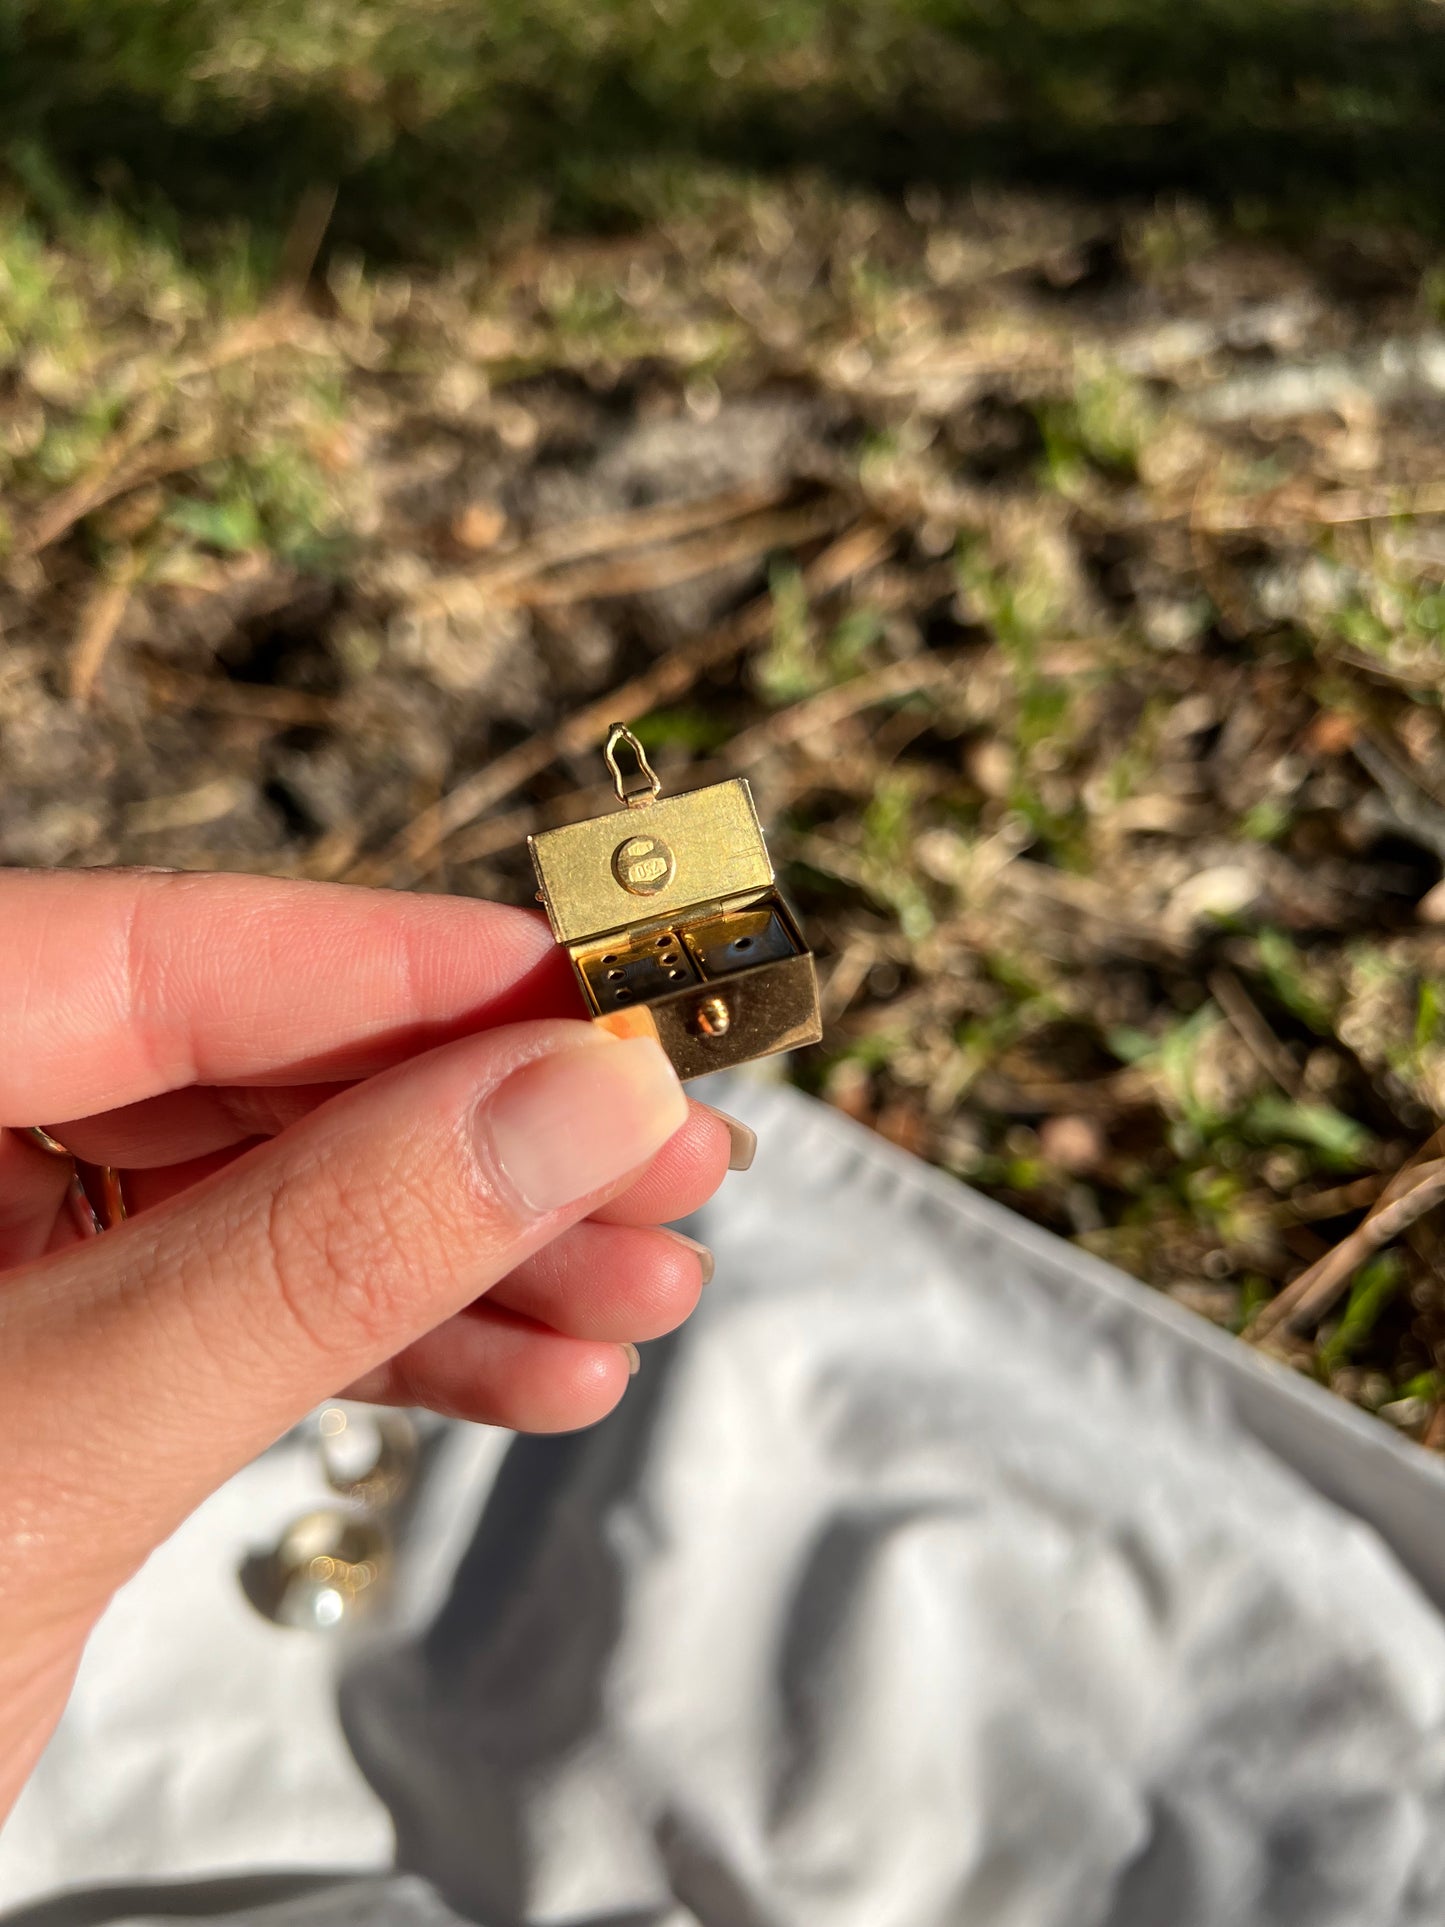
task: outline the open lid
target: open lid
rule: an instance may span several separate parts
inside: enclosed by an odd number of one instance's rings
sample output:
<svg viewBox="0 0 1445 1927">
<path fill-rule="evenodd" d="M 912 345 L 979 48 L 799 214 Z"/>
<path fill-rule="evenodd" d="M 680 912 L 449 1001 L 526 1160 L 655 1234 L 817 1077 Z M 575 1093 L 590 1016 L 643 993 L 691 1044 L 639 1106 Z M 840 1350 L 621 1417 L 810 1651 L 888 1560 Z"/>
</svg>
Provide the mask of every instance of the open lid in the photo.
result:
<svg viewBox="0 0 1445 1927">
<path fill-rule="evenodd" d="M 600 936 L 646 919 L 670 916 L 693 907 L 773 885 L 774 876 L 747 781 L 738 778 L 698 790 L 655 800 L 532 836 L 527 841 L 554 936 L 563 944 Z"/>
</svg>

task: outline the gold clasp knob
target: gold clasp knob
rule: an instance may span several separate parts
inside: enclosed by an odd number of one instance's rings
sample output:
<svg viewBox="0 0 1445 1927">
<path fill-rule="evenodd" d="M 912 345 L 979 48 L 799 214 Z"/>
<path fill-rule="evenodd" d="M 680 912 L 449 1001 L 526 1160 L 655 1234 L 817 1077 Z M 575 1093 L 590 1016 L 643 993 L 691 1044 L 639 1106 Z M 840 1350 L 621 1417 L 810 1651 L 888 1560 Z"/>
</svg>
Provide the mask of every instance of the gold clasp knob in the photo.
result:
<svg viewBox="0 0 1445 1927">
<path fill-rule="evenodd" d="M 701 999 L 694 1008 L 688 1021 L 688 1027 L 694 1035 L 708 1039 L 718 1039 L 726 1036 L 731 1027 L 731 1010 L 725 997 L 714 994 Z"/>
<path fill-rule="evenodd" d="M 651 765 L 641 742 L 627 726 L 621 723 L 615 723 L 610 726 L 604 749 L 604 754 L 619 800 L 631 809 L 649 806 L 660 795 L 661 783 Z M 630 754 L 634 767 L 625 773 L 618 757 L 618 747 L 625 747 Z"/>
</svg>

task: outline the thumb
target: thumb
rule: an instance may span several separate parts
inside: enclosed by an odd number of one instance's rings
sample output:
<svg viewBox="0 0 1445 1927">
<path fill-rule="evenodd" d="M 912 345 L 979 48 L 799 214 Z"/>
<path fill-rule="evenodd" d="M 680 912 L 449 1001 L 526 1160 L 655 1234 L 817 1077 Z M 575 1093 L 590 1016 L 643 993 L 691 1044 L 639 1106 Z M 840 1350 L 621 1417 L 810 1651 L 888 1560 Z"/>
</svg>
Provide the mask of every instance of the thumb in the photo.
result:
<svg viewBox="0 0 1445 1927">
<path fill-rule="evenodd" d="M 101 1600 L 202 1497 L 336 1388 L 357 1379 L 476 1298 L 539 1247 L 625 1186 L 684 1122 L 688 1104 L 664 1053 L 652 1039 L 615 1040 L 585 1024 L 559 1021 L 500 1029 L 430 1053 L 336 1096 L 307 1118 L 186 1192 L 98 1238 L 9 1275 L 0 1294 L 0 1446 L 8 1494 L 22 1494 L 21 1540 L 44 1551 L 44 1582 L 27 1559 L 0 1563 L 0 1609 L 46 1598 L 48 1609 L 83 1611 Z M 618 1390 L 628 1372 L 619 1352 Z"/>
</svg>

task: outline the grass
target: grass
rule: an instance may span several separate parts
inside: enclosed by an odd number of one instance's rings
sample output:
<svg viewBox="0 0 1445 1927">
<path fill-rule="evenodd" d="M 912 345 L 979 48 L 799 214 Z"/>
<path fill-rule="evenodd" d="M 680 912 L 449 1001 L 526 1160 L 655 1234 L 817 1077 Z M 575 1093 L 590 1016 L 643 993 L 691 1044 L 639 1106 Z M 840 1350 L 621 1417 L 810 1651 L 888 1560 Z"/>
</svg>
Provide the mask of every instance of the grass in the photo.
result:
<svg viewBox="0 0 1445 1927">
<path fill-rule="evenodd" d="M 441 0 L 303 6 L 0 0 L 0 856 L 14 862 L 150 861 L 354 875 L 454 786 L 763 598 L 768 615 L 739 654 L 661 694 L 637 727 L 675 785 L 747 751 L 787 875 L 824 957 L 830 1038 L 793 1073 L 835 1104 L 1235 1329 L 1359 1218 L 1363 1197 L 1445 1117 L 1445 962 L 1423 905 L 1445 852 L 1445 619 L 1434 391 L 1371 398 L 1365 376 L 1319 407 L 1220 409 L 1231 382 L 1356 359 L 1438 326 L 1445 252 L 1431 136 L 1445 53 L 1436 9 L 1211 1 L 1182 13 L 1140 0 L 637 1 L 482 8 Z M 787 509 L 827 503 L 839 528 L 883 530 L 884 552 L 851 583 L 812 586 L 825 541 L 758 535 L 755 552 L 668 589 L 507 600 L 484 585 L 533 535 L 761 479 Z M 1343 1304 L 1283 1347 L 1293 1363 L 1437 1444 L 1445 1373 L 1445 1301 L 1430 1223 L 1358 1273 Z M 566 750 L 458 833 L 408 882 L 525 899 L 524 829 L 559 818 L 598 772 Z M 817 735 L 814 707 L 863 690 Z"/>
<path fill-rule="evenodd" d="M 14 149 L 74 192 L 132 210 L 153 231 L 220 233 L 274 259 L 299 192 L 318 178 L 342 185 L 337 236 L 411 260 L 536 212 L 570 227 L 660 216 L 710 170 L 753 176 L 809 167 L 885 191 L 986 181 L 1083 193 L 1181 194 L 1250 222 L 1389 219 L 1434 229 L 1441 209 L 1429 142 L 1445 59 L 1445 38 L 1432 8 L 1361 0 L 1346 10 L 1307 0 L 1204 0 L 1184 16 L 1146 0 L 854 0 L 844 8 L 817 0 L 620 0 L 470 7 L 453 0 L 384 0 L 288 9 L 271 0 L 8 0 L 0 13 L 0 117 Z M 1181 242 L 1156 230 L 1147 241 L 1157 259 Z"/>
</svg>

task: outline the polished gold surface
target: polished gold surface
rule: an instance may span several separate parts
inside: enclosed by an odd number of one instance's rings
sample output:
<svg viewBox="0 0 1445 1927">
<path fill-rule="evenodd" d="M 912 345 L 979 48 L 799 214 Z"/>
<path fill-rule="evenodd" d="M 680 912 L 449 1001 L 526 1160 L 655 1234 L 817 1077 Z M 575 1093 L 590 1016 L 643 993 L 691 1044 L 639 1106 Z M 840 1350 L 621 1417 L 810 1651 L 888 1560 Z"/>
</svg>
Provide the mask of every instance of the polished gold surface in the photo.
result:
<svg viewBox="0 0 1445 1927">
<path fill-rule="evenodd" d="M 375 1520 L 331 1507 L 304 1514 L 288 1527 L 272 1553 L 253 1556 L 241 1570 L 242 1588 L 257 1610 L 278 1624 L 312 1632 L 335 1631 L 371 1602 L 389 1572 L 393 1556 L 389 1536 Z"/>
<path fill-rule="evenodd" d="M 643 835 L 627 837 L 614 852 L 611 866 L 614 875 L 625 891 L 632 895 L 646 897 L 657 895 L 672 882 L 676 872 L 676 860 L 669 846 L 659 838 Z"/>
<path fill-rule="evenodd" d="M 661 1044 L 681 1079 L 687 1080 L 821 1040 L 821 1027 L 814 962 L 806 952 L 779 963 L 762 965 L 731 980 L 725 993 L 696 987 L 596 1019 L 616 1036 L 654 1036 Z M 720 996 L 727 1006 L 727 1026 L 710 1034 L 699 1026 L 700 1006 Z"/>
<path fill-rule="evenodd" d="M 746 898 L 734 909 L 711 908 L 693 924 L 683 917 L 660 929 L 654 925 L 607 939 L 604 943 L 570 947 L 573 961 L 594 1019 L 618 1036 L 653 1035 L 663 1046 L 681 1077 L 690 1078 L 821 1040 L 821 1025 L 813 961 L 781 897 L 773 892 Z"/>
<path fill-rule="evenodd" d="M 555 934 L 566 945 L 593 1020 L 620 1037 L 651 1036 L 662 1044 L 679 1075 L 687 1079 L 820 1039 L 821 1025 L 814 961 L 777 887 L 748 786 L 741 778 L 671 798 L 659 797 L 657 780 L 632 732 L 614 725 L 605 751 L 623 809 L 529 839 L 542 897 Z"/>
<path fill-rule="evenodd" d="M 637 931 L 620 933 L 591 946 L 574 946 L 572 953 L 590 1008 L 599 1015 L 667 993 L 697 979 L 699 974 L 676 928 L 647 926 Z"/>
<path fill-rule="evenodd" d="M 689 921 L 684 933 L 685 947 L 704 977 L 719 978 L 759 964 L 781 960 L 807 948 L 775 892 L 755 906 L 731 906 L 714 914 Z"/>
<path fill-rule="evenodd" d="M 405 1413 L 334 1405 L 323 1410 L 317 1422 L 319 1454 L 325 1480 L 334 1492 L 362 1507 L 380 1511 L 396 1503 L 410 1485 L 415 1474 L 418 1446 L 415 1424 Z"/>
<path fill-rule="evenodd" d="M 709 995 L 695 1004 L 688 1020 L 688 1026 L 694 1035 L 710 1039 L 716 1039 L 725 1036 L 731 1028 L 731 1009 L 728 999 L 719 995 Z"/>
<path fill-rule="evenodd" d="M 321 1477 L 342 1502 L 310 1510 L 290 1522 L 270 1550 L 254 1550 L 243 1563 L 238 1575 L 244 1595 L 259 1612 L 275 1623 L 318 1633 L 344 1629 L 385 1590 L 396 1556 L 396 1516 L 410 1496 L 422 1446 L 415 1420 L 403 1411 L 338 1402 L 322 1408 L 313 1421 Z"/>
<path fill-rule="evenodd" d="M 635 734 L 623 724 L 615 723 L 610 727 L 604 750 L 604 756 L 620 802 L 633 807 L 645 806 L 657 798 L 661 790 L 661 784 L 646 754 L 645 748 Z"/>
<path fill-rule="evenodd" d="M 673 859 L 672 875 L 648 898 L 645 915 L 660 916 L 770 886 L 773 874 L 747 782 L 734 780 L 538 834 L 528 840 L 545 907 L 558 940 L 569 944 L 617 930 L 638 920 L 640 900 L 619 882 L 613 868 L 614 854 L 630 839 L 646 836 L 665 844 Z"/>
</svg>

